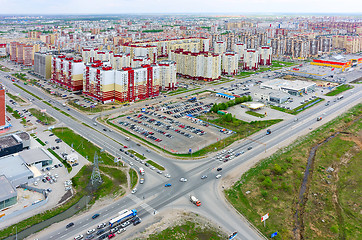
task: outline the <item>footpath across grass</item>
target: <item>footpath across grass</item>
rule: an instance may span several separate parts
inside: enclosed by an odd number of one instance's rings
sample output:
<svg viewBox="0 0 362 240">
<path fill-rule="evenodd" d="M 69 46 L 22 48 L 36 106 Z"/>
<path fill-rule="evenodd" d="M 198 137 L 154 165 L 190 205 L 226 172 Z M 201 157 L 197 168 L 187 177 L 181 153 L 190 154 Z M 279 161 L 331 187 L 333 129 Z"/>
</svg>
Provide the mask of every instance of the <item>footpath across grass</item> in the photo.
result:
<svg viewBox="0 0 362 240">
<path fill-rule="evenodd" d="M 298 215 L 303 223 L 300 231 L 303 238 L 316 239 L 357 239 L 361 234 L 361 210 L 360 199 L 362 188 L 359 166 L 362 164 L 360 150 L 356 151 L 358 137 L 362 128 L 362 103 L 353 108 L 347 113 L 327 123 L 306 136 L 296 141 L 289 146 L 279 151 L 268 158 L 261 161 L 253 168 L 249 170 L 229 189 L 225 190 L 225 196 L 232 205 L 266 236 L 270 236 L 274 232 L 278 232 L 276 239 L 294 239 L 297 233 L 293 230 L 296 226 L 295 212 L 297 208 L 301 210 Z M 345 131 L 318 149 L 314 162 L 310 169 L 310 182 L 304 196 L 306 203 L 297 206 L 300 190 L 307 164 L 307 160 L 312 147 L 338 131 Z M 269 212 L 269 218 L 264 226 L 259 218 Z M 330 167 L 334 168 L 333 172 L 326 171 Z"/>
<path fill-rule="evenodd" d="M 327 96 L 335 96 L 343 92 L 354 88 L 353 86 L 346 84 L 342 84 L 344 85 L 341 85 L 337 87 L 333 90 L 329 92 L 326 94 L 324 95 Z"/>
</svg>

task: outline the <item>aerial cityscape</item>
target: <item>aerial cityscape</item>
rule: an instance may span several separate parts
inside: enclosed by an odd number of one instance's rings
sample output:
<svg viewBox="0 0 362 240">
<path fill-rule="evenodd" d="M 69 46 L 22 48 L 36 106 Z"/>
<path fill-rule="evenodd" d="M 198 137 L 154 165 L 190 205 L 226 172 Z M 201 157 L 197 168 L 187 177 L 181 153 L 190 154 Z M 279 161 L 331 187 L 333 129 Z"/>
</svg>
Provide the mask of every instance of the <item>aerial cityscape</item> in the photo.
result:
<svg viewBox="0 0 362 240">
<path fill-rule="evenodd" d="M 0 240 L 160 239 L 232 239 L 247 240 L 270 239 L 362 239 L 362 2 L 273 0 L 267 1 L 164 1 L 125 0 L 101 2 L 96 0 L 54 1 L 17 1 L 3 0 L 0 12 Z"/>
</svg>

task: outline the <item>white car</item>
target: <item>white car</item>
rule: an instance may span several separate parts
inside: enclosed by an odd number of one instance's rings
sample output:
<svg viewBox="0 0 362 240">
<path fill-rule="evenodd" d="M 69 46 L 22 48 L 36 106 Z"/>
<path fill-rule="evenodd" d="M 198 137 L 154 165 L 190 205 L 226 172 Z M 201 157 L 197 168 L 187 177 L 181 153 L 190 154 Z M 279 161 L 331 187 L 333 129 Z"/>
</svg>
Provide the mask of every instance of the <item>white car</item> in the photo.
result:
<svg viewBox="0 0 362 240">
<path fill-rule="evenodd" d="M 217 174 L 219 175 L 216 175 L 216 179 L 219 179 L 221 176 L 221 174 Z"/>
<path fill-rule="evenodd" d="M 95 229 L 91 229 L 87 231 L 87 235 L 89 235 L 93 233 L 94 231 L 95 233 Z"/>
<path fill-rule="evenodd" d="M 185 178 L 181 178 L 180 181 L 183 182 L 187 182 L 187 179 Z"/>
<path fill-rule="evenodd" d="M 152 170 L 153 170 L 157 169 L 153 166 L 150 166 L 151 171 Z"/>
<path fill-rule="evenodd" d="M 135 165 L 131 162 L 128 164 L 131 166 Z"/>
<path fill-rule="evenodd" d="M 137 188 L 134 188 L 131 193 L 133 194 L 137 192 Z"/>
<path fill-rule="evenodd" d="M 165 174 L 166 179 L 167 178 L 170 178 L 172 176 L 169 174 Z"/>
</svg>

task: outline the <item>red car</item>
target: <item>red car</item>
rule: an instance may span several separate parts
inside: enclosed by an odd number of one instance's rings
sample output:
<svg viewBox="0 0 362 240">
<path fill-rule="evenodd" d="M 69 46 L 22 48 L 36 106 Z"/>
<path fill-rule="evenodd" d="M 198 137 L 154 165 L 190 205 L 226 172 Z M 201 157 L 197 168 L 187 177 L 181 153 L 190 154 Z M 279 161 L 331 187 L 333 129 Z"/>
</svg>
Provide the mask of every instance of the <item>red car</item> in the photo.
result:
<svg viewBox="0 0 362 240">
<path fill-rule="evenodd" d="M 123 147 L 125 148 L 129 148 L 125 145 Z"/>
<path fill-rule="evenodd" d="M 108 235 L 108 239 L 110 239 L 116 236 L 115 235 L 113 232 L 112 234 Z"/>
</svg>

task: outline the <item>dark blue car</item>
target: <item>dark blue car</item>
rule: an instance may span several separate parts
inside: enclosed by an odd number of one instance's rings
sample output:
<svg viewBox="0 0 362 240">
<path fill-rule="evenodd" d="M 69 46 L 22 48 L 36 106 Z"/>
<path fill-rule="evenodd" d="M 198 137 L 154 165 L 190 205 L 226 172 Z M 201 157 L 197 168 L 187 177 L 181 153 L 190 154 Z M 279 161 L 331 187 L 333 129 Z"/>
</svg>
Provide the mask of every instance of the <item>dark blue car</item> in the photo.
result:
<svg viewBox="0 0 362 240">
<path fill-rule="evenodd" d="M 94 214 L 92 217 L 92 219 L 96 219 L 100 214 L 96 213 L 98 214 Z"/>
</svg>

